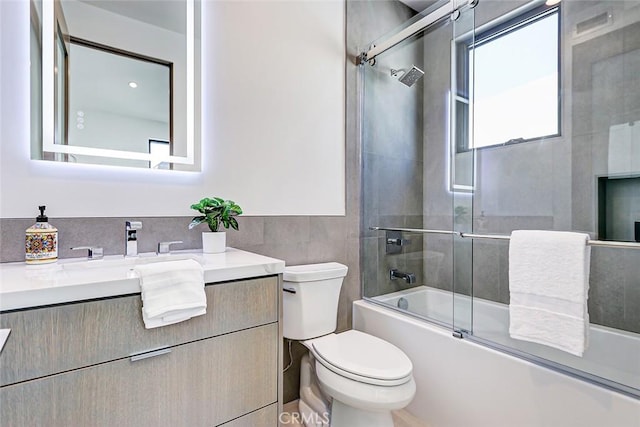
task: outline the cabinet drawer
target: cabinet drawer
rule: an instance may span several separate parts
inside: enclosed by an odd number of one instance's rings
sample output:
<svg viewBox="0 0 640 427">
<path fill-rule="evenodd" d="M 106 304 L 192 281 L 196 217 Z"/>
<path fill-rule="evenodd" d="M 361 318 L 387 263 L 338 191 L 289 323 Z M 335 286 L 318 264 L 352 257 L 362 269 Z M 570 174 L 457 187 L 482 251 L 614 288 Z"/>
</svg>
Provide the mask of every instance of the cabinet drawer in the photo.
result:
<svg viewBox="0 0 640 427">
<path fill-rule="evenodd" d="M 131 354 L 192 341 L 278 321 L 278 276 L 207 285 L 205 289 L 208 303 L 207 314 L 177 324 L 146 330 L 141 315 L 141 299 L 139 295 L 93 301 L 0 314 L 0 327 L 13 330 L 0 356 L 0 385 L 6 385 L 125 357 Z"/>
<path fill-rule="evenodd" d="M 133 362 L 129 358 L 5 387 L 0 390 L 0 425 L 16 427 L 46 426 L 118 426 L 168 426 L 210 427 L 221 424 L 276 402 L 277 398 L 277 364 L 278 324 L 271 324 L 178 346 L 169 353 Z"/>
</svg>

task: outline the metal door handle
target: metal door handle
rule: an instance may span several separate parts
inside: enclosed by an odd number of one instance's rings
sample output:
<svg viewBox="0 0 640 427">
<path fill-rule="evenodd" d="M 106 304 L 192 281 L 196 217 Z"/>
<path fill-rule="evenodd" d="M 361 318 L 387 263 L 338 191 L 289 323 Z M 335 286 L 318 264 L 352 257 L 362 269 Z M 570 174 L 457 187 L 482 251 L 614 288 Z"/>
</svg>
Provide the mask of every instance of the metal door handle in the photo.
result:
<svg viewBox="0 0 640 427">
<path fill-rule="evenodd" d="M 135 354 L 130 356 L 130 362 L 134 362 L 154 357 L 166 354 L 171 353 L 171 348 L 167 347 L 155 350 L 138 353 Z"/>
</svg>

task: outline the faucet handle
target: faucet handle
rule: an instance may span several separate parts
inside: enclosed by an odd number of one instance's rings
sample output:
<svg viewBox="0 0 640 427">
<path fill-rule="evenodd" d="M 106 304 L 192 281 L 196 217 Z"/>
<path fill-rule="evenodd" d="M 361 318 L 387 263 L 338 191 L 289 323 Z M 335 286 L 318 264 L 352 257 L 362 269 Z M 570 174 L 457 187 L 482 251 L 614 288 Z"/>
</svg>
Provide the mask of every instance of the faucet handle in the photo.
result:
<svg viewBox="0 0 640 427">
<path fill-rule="evenodd" d="M 103 248 L 101 247 L 85 246 L 81 246 L 79 247 L 73 247 L 69 249 L 74 250 L 87 250 L 88 252 L 87 257 L 89 260 L 93 260 L 102 259 L 104 254 L 103 252 Z"/>
<path fill-rule="evenodd" d="M 180 244 L 184 242 L 182 241 L 170 241 L 168 242 L 159 242 L 158 245 L 157 254 L 169 254 L 170 252 L 170 245 L 175 244 Z"/>
<path fill-rule="evenodd" d="M 129 230 L 135 230 L 142 229 L 142 221 L 126 221 L 126 229 Z"/>
<path fill-rule="evenodd" d="M 391 245 L 404 246 L 411 243 L 411 239 L 393 238 L 387 238 L 387 242 L 386 243 L 387 245 Z"/>
<path fill-rule="evenodd" d="M 390 280 L 402 279 L 403 280 L 408 284 L 412 284 L 416 282 L 416 278 L 414 273 L 407 273 L 401 272 L 397 269 L 391 269 L 389 272 L 389 276 Z"/>
</svg>

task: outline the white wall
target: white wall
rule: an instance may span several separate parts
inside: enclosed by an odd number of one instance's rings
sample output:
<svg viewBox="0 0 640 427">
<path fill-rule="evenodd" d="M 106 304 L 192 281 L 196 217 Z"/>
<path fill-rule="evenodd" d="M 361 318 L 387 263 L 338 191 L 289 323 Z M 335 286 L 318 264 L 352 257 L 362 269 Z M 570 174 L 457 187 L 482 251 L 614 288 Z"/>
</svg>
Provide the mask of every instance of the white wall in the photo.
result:
<svg viewBox="0 0 640 427">
<path fill-rule="evenodd" d="M 203 1 L 203 67 L 202 172 L 154 171 L 29 160 L 29 17 L 27 0 L 1 0 L 0 4 L 2 52 L 0 110 L 3 126 L 0 132 L 0 218 L 30 218 L 38 204 L 46 204 L 50 217 L 116 216 L 159 216 L 190 215 L 189 205 L 203 196 L 217 195 L 235 200 L 242 205 L 248 215 L 345 215 L 344 121 L 345 109 L 345 81 L 344 0 L 275 2 L 269 1 L 222 2 Z"/>
</svg>

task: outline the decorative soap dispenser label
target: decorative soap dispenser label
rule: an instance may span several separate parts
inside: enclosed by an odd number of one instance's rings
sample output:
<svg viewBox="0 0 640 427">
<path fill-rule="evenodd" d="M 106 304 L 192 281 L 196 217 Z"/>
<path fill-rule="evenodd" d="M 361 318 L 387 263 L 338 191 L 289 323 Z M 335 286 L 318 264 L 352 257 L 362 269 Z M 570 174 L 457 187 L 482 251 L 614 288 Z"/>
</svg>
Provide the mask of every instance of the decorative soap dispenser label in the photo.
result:
<svg viewBox="0 0 640 427">
<path fill-rule="evenodd" d="M 25 245 L 25 260 L 27 264 L 40 264 L 56 262 L 58 257 L 58 230 L 48 223 L 48 218 L 44 213 L 46 206 L 39 206 L 40 214 L 36 219 L 37 223 L 26 230 Z"/>
</svg>

